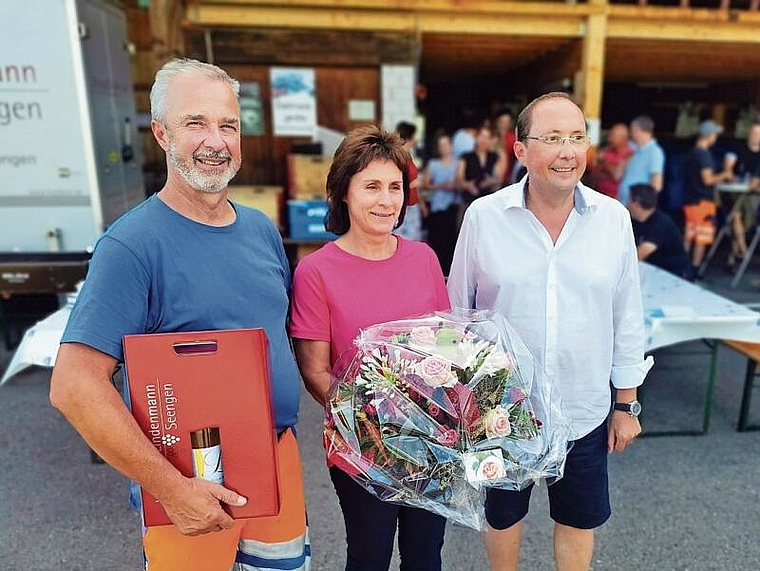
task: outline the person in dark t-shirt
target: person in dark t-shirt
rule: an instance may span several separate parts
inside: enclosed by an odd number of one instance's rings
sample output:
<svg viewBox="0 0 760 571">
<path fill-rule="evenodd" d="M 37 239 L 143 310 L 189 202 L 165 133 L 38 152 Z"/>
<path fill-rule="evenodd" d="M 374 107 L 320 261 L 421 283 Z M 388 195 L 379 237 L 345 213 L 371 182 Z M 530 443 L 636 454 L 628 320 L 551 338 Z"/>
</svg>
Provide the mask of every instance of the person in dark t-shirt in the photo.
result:
<svg viewBox="0 0 760 571">
<path fill-rule="evenodd" d="M 651 185 L 645 184 L 637 184 L 630 187 L 630 197 L 628 206 L 632 219 L 632 223 L 637 250 L 638 258 L 679 276 L 689 278 L 689 263 L 683 244 L 681 232 L 671 218 L 665 213 L 657 209 L 657 193 Z"/>
<path fill-rule="evenodd" d="M 733 175 L 729 170 L 715 172 L 713 159 L 709 150 L 716 142 L 719 134 L 723 132 L 723 127 L 710 120 L 705 120 L 699 126 L 699 134 L 694 147 L 687 154 L 684 161 L 685 190 L 683 211 L 685 221 L 684 246 L 691 256 L 692 272 L 696 279 L 707 248 L 714 242 L 717 208 L 713 198 L 714 186 L 719 183 L 731 180 Z"/>
</svg>

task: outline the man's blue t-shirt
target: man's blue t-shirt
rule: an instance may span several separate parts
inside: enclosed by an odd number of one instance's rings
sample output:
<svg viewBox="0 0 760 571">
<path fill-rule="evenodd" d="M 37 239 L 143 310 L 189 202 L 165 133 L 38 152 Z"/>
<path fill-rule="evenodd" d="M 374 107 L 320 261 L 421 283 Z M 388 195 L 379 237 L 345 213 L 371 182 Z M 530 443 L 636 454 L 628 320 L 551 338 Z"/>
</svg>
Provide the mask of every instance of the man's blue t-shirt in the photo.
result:
<svg viewBox="0 0 760 571">
<path fill-rule="evenodd" d="M 97 243 L 86 279 L 61 341 L 83 343 L 123 362 L 122 337 L 128 334 L 174 332 L 263 327 L 269 339 L 272 369 L 272 393 L 277 431 L 297 423 L 299 391 L 299 377 L 286 332 L 286 318 L 289 306 L 290 270 L 279 233 L 262 212 L 234 204 L 237 216 L 234 223 L 223 227 L 210 226 L 193 221 L 172 210 L 156 196 L 152 196 L 113 223 Z"/>
<path fill-rule="evenodd" d="M 634 154 L 629 160 L 618 188 L 618 199 L 626 207 L 630 197 L 630 187 L 635 184 L 650 184 L 653 175 L 664 173 L 665 155 L 662 149 L 654 138 L 642 146 L 637 148 Z"/>
</svg>

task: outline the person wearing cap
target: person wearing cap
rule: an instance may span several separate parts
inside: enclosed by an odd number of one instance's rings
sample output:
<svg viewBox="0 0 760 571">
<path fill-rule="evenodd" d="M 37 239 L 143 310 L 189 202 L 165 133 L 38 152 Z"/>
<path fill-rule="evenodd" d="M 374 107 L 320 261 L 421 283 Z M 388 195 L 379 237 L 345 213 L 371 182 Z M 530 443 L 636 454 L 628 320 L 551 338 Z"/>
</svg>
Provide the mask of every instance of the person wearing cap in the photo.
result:
<svg viewBox="0 0 760 571">
<path fill-rule="evenodd" d="M 698 278 L 698 270 L 703 261 L 706 248 L 714 242 L 717 207 L 714 201 L 714 186 L 718 183 L 731 180 L 733 175 L 730 169 L 715 173 L 714 162 L 710 149 L 716 142 L 719 134 L 723 132 L 723 127 L 711 120 L 706 120 L 699 124 L 697 139 L 695 145 L 687 154 L 684 160 L 684 203 L 683 210 L 685 223 L 684 238 L 684 247 L 691 256 L 692 274 L 694 278 Z"/>
<path fill-rule="evenodd" d="M 662 191 L 665 159 L 664 152 L 654 137 L 655 124 L 651 117 L 642 114 L 631 121 L 630 128 L 630 134 L 635 146 L 635 150 L 626 167 L 618 188 L 618 199 L 625 206 L 629 202 L 630 188 L 633 184 L 649 184 L 658 192 Z"/>
</svg>

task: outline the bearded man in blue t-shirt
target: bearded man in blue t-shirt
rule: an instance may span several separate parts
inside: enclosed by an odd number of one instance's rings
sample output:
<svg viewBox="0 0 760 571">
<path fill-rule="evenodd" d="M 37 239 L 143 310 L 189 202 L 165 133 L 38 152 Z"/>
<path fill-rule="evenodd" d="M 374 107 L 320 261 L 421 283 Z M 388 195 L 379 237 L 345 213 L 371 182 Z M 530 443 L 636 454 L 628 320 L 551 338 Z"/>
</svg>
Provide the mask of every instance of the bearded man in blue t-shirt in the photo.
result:
<svg viewBox="0 0 760 571">
<path fill-rule="evenodd" d="M 281 568 L 284 560 L 292 570 L 310 568 L 300 464 L 293 429 L 298 417 L 299 378 L 285 329 L 291 281 L 290 269 L 279 233 L 262 212 L 229 202 L 226 188 L 241 166 L 239 83 L 216 66 L 192 60 L 172 60 L 158 71 L 151 93 L 152 132 L 166 154 L 168 177 L 163 189 L 118 219 L 97 242 L 86 281 L 65 331 L 51 382 L 51 399 L 100 457 L 156 497 L 174 524 L 147 528 L 143 538 L 146 566 L 151 571 L 227 571 L 236 564 L 246 570 Z M 122 337 L 129 334 L 230 329 L 264 327 L 270 343 L 274 416 L 279 436 L 277 456 L 280 467 L 281 511 L 277 517 L 235 521 L 223 510 L 223 504 L 242 505 L 248 500 L 215 482 L 185 477 L 166 460 L 144 436 L 109 379 L 123 360 Z"/>
</svg>

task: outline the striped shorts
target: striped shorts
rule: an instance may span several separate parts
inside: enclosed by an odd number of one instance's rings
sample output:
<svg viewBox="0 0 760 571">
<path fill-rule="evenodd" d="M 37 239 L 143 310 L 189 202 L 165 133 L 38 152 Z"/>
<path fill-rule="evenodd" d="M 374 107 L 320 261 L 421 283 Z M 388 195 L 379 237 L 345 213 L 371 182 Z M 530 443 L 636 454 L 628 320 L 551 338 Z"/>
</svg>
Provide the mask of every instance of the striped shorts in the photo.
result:
<svg viewBox="0 0 760 571">
<path fill-rule="evenodd" d="M 181 535 L 173 525 L 146 528 L 143 538 L 146 571 L 309 571 L 311 554 L 306 516 L 300 458 L 297 443 L 291 428 L 279 438 L 278 449 L 279 481 L 281 496 L 281 510 L 277 516 L 236 520 L 232 529 L 192 537 Z"/>
</svg>

